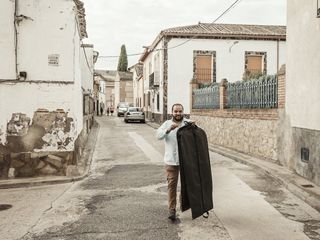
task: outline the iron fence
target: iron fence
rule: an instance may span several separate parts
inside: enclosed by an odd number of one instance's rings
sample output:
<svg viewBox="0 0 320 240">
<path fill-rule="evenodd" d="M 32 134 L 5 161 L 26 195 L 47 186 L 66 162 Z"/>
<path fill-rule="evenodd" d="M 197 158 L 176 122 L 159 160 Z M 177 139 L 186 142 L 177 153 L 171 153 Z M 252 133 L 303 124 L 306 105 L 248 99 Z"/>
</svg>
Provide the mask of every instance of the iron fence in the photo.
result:
<svg viewBox="0 0 320 240">
<path fill-rule="evenodd" d="M 278 82 L 276 76 L 263 76 L 258 79 L 248 81 L 244 81 L 232 83 L 227 83 L 227 108 L 278 108 Z"/>
<path fill-rule="evenodd" d="M 218 83 L 214 83 L 209 86 L 204 88 L 193 90 L 193 109 L 215 109 L 219 108 L 220 102 L 220 98 L 219 85 Z"/>
</svg>

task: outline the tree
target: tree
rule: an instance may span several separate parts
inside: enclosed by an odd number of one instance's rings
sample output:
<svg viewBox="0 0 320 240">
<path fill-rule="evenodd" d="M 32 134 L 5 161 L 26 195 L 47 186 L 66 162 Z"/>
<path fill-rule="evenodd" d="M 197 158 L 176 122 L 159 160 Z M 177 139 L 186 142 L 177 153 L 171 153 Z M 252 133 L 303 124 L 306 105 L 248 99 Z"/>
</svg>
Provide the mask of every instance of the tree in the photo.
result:
<svg viewBox="0 0 320 240">
<path fill-rule="evenodd" d="M 124 44 L 121 47 L 121 52 L 119 57 L 117 71 L 127 71 L 128 65 L 128 60 L 126 50 L 126 48 Z"/>
</svg>

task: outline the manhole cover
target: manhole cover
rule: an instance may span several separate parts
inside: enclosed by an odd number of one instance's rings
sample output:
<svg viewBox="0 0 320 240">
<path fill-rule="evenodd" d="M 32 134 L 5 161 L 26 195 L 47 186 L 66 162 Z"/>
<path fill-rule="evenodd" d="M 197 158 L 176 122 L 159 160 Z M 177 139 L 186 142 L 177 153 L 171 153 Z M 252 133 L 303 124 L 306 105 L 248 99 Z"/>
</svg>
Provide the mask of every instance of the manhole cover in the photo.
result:
<svg viewBox="0 0 320 240">
<path fill-rule="evenodd" d="M 313 188 L 314 186 L 310 184 L 305 184 L 300 186 L 303 186 L 301 187 L 309 188 Z"/>
<path fill-rule="evenodd" d="M 12 208 L 12 205 L 8 204 L 0 204 L 0 211 L 6 210 Z"/>
</svg>

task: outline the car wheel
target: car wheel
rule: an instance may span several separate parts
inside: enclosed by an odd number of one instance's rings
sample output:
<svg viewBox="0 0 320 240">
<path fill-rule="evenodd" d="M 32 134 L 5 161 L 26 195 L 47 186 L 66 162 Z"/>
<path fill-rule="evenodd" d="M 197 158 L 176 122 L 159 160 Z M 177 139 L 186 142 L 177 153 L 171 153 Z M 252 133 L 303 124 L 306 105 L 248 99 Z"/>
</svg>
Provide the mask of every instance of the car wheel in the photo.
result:
<svg viewBox="0 0 320 240">
<path fill-rule="evenodd" d="M 125 119 L 125 121 L 124 119 L 125 123 L 128 123 L 128 120 Z"/>
<path fill-rule="evenodd" d="M 145 120 L 141 120 L 141 123 L 145 123 Z"/>
</svg>

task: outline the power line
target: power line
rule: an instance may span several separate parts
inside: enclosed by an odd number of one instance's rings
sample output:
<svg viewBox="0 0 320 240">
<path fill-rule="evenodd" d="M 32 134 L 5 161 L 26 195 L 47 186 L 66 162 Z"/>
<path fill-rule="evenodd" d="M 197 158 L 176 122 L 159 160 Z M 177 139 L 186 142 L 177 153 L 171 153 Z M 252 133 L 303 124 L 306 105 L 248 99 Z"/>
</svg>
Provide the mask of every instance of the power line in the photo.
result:
<svg viewBox="0 0 320 240">
<path fill-rule="evenodd" d="M 224 15 L 228 12 L 234 7 L 235 7 L 235 5 L 239 3 L 242 0 L 237 0 L 232 4 L 221 14 L 213 21 L 209 24 L 213 24 L 217 21 Z M 194 39 L 201 34 L 197 34 L 192 37 L 181 43 L 175 46 L 167 48 L 168 49 L 173 49 L 181 46 Z"/>
<path fill-rule="evenodd" d="M 194 39 L 201 34 L 195 34 L 190 38 L 183 42 L 177 45 L 167 48 L 162 48 L 150 50 L 150 52 L 153 52 L 168 49 L 173 49 L 181 46 Z M 239 3 L 240 3 L 241 0 L 236 0 L 213 21 L 209 24 L 213 24 L 217 21 L 227 13 Z M 108 56 L 100 56 L 97 58 L 117 58 L 120 56 L 118 55 L 112 55 Z M 127 54 L 128 57 L 141 55 L 145 53 L 139 53 Z"/>
</svg>

